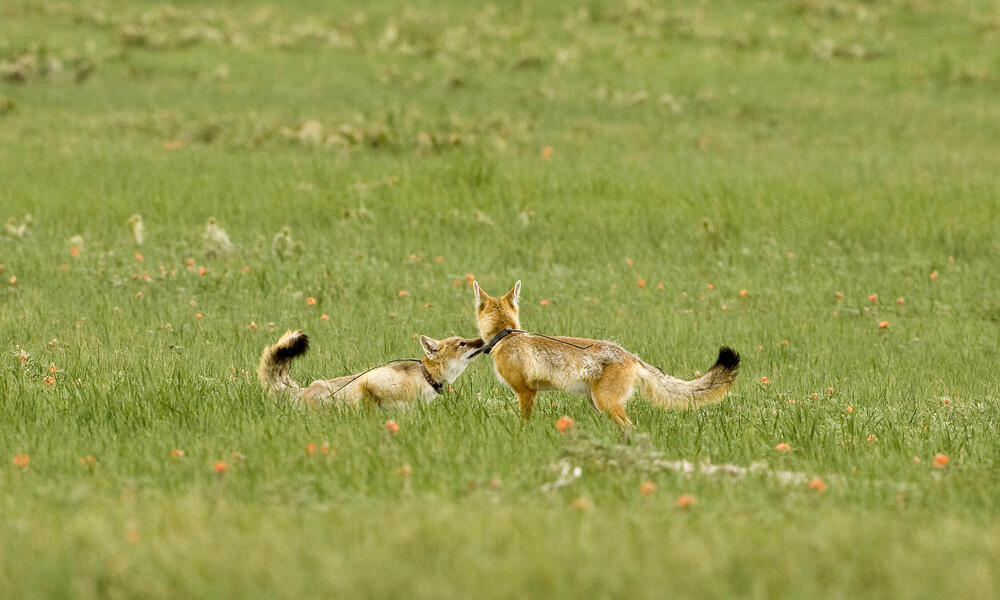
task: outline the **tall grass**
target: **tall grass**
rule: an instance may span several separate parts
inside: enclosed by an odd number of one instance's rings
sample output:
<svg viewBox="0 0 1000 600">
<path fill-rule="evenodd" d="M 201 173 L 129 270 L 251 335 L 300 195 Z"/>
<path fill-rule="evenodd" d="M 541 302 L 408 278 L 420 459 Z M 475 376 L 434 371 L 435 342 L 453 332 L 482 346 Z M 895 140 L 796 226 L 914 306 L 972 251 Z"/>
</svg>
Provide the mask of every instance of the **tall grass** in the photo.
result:
<svg viewBox="0 0 1000 600">
<path fill-rule="evenodd" d="M 996 44 L 996 18 L 987 2 L 788 2 L 540 5 L 252 3 L 40 2 L 0 1 L 0 219 L 15 219 L 0 248 L 0 587 L 9 597 L 492 596 L 996 597 L 998 589 L 998 336 L 1000 329 L 997 65 L 983 49 Z M 470 336 L 475 330 L 469 274 L 492 294 L 523 280 L 522 324 L 533 331 L 613 339 L 670 373 L 687 378 L 710 366 L 719 345 L 732 345 L 744 356 L 737 387 L 725 402 L 693 412 L 665 412 L 636 397 L 627 409 L 636 427 L 628 443 L 578 395 L 542 394 L 531 423 L 520 423 L 514 401 L 483 357 L 439 401 L 413 410 L 299 411 L 265 396 L 253 373 L 259 351 L 289 327 L 306 329 L 314 349 L 292 367 L 299 382 L 364 370 L 387 359 L 419 355 L 416 334 Z M 229 234 L 232 251 L 202 239 L 210 216 Z M 145 225 L 141 246 L 126 223 L 136 213 Z M 553 424 L 565 414 L 576 422 L 564 435 Z M 729 465 L 734 473 L 705 474 L 705 465 Z M 293 243 L 274 242 L 286 225 Z"/>
</svg>

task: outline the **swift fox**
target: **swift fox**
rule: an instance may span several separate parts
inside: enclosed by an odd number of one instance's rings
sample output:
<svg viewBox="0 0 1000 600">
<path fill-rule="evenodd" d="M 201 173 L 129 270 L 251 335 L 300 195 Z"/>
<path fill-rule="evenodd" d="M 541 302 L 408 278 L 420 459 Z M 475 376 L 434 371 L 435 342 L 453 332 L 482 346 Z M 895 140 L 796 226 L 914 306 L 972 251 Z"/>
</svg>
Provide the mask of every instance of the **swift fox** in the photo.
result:
<svg viewBox="0 0 1000 600">
<path fill-rule="evenodd" d="M 637 385 L 643 396 L 663 408 L 690 408 L 721 400 L 733 384 L 739 365 L 739 355 L 728 347 L 721 348 L 715 365 L 699 378 L 689 381 L 678 379 L 664 373 L 613 342 L 573 337 L 550 337 L 531 334 L 520 329 L 519 310 L 520 280 L 504 296 L 496 298 L 490 296 L 473 281 L 479 334 L 486 343 L 481 352 L 492 355 L 497 376 L 517 394 L 523 419 L 530 419 L 536 392 L 548 390 L 560 390 L 587 395 L 594 409 L 606 413 L 624 430 L 632 424 L 625 411 L 625 403 Z"/>
<path fill-rule="evenodd" d="M 463 373 L 485 343 L 480 339 L 467 339 L 456 337 L 438 340 L 422 335 L 419 340 L 425 355 L 422 359 L 404 359 L 383 364 L 363 373 L 316 381 L 306 388 L 301 388 L 289 375 L 290 361 L 308 351 L 308 338 L 302 330 L 286 332 L 277 342 L 263 350 L 258 368 L 258 376 L 262 385 L 273 394 L 284 392 L 308 406 L 319 406 L 336 400 L 357 406 L 366 398 L 378 404 L 389 402 L 405 403 L 416 401 L 430 402 L 441 392 L 445 384 L 452 383 Z"/>
</svg>

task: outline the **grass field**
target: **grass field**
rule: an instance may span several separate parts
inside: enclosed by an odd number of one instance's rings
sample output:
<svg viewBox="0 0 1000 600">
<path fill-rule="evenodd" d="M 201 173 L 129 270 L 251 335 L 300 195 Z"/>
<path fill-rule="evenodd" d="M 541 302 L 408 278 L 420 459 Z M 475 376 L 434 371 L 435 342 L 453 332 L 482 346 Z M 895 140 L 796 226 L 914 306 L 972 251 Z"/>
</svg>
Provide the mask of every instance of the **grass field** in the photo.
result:
<svg viewBox="0 0 1000 600">
<path fill-rule="evenodd" d="M 996 598 L 1000 593 L 1000 274 L 1000 9 L 992 0 L 504 3 L 157 2 L 0 0 L 0 220 L 12 219 L 0 239 L 0 592 L 4 598 L 355 597 L 906 597 Z M 291 371 L 300 383 L 362 370 L 385 360 L 419 355 L 416 335 L 475 335 L 471 275 L 494 295 L 523 280 L 521 323 L 531 331 L 613 339 L 666 371 L 687 379 L 710 366 L 723 343 L 744 356 L 736 388 L 724 402 L 695 411 L 665 412 L 636 397 L 627 409 L 636 426 L 629 443 L 579 395 L 541 394 L 533 420 L 521 426 L 513 394 L 498 384 L 488 357 L 479 358 L 446 396 L 418 410 L 299 411 L 266 396 L 253 373 L 261 349 L 289 327 L 306 329 L 314 347 Z M 563 414 L 576 422 L 563 434 L 554 425 Z M 232 245 L 205 228 L 213 217 Z"/>
</svg>

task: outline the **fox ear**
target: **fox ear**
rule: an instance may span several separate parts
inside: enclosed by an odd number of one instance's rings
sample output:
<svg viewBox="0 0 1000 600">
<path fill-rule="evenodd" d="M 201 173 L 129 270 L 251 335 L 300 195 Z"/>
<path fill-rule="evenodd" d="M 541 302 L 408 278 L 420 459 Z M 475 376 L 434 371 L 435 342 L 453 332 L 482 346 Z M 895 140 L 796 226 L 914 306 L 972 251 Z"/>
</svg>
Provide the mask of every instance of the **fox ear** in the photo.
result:
<svg viewBox="0 0 1000 600">
<path fill-rule="evenodd" d="M 472 284 L 474 293 L 476 306 L 477 308 L 481 306 L 483 302 L 482 301 L 482 295 L 486 293 L 481 291 L 478 282 L 474 280 Z"/>
<path fill-rule="evenodd" d="M 437 341 L 425 335 L 420 335 L 420 341 L 421 345 L 427 357 L 433 359 L 435 354 L 439 351 L 439 345 Z"/>
<path fill-rule="evenodd" d="M 513 287 L 505 296 L 510 302 L 513 307 L 517 309 L 519 305 L 520 294 L 521 288 L 521 281 L 517 280 Z"/>
</svg>

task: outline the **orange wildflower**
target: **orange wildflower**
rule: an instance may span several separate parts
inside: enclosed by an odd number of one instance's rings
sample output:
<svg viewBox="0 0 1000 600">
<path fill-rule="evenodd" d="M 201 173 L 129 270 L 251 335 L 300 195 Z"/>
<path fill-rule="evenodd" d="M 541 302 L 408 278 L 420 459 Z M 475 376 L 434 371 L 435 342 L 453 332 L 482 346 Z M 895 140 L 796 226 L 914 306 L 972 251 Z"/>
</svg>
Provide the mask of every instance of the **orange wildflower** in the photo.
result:
<svg viewBox="0 0 1000 600">
<path fill-rule="evenodd" d="M 402 289 L 397 293 L 398 297 L 404 298 L 402 297 L 407 297 L 410 295 L 408 291 L 404 289 Z"/>
<path fill-rule="evenodd" d="M 876 442 L 877 444 L 878 439 L 876 435 L 873 434 L 869 434 L 866 439 L 867 442 Z"/>
<path fill-rule="evenodd" d="M 443 263 L 444 261 L 444 257 L 439 255 L 435 259 L 437 263 Z"/>
<path fill-rule="evenodd" d="M 557 430 L 561 433 L 564 433 L 574 425 L 574 420 L 568 416 L 564 416 L 557 420 L 556 425 Z"/>
<path fill-rule="evenodd" d="M 15 276 L 11 276 L 8 280 L 11 285 L 15 284 L 18 282 L 18 278 Z"/>
<path fill-rule="evenodd" d="M 258 329 L 258 325 L 254 322 L 250 322 L 248 326 L 249 329 L 252 330 L 256 330 Z"/>
<path fill-rule="evenodd" d="M 227 472 L 229 468 L 228 464 L 224 461 L 215 461 L 213 468 L 216 473 L 222 474 Z"/>
<path fill-rule="evenodd" d="M 889 327 L 889 322 L 884 320 L 878 323 L 878 327 L 881 329 L 888 329 Z"/>
<path fill-rule="evenodd" d="M 326 314 L 325 313 L 320 316 L 320 320 L 324 321 L 328 321 L 330 317 Z"/>
<path fill-rule="evenodd" d="M 899 305 L 904 305 L 905 303 L 905 302 L 904 298 L 900 297 L 901 298 L 897 298 L 896 303 Z"/>
<path fill-rule="evenodd" d="M 688 509 L 694 505 L 696 501 L 695 497 L 691 495 L 687 494 L 683 494 L 677 498 L 677 504 L 679 508 L 684 509 Z"/>
<path fill-rule="evenodd" d="M 554 151 L 551 146 L 546 146 L 542 148 L 540 154 L 540 158 L 545 159 L 549 159 L 553 155 Z"/>
<path fill-rule="evenodd" d="M 646 282 L 645 281 L 644 279 L 638 279 L 637 282 L 638 287 L 645 287 Z"/>
<path fill-rule="evenodd" d="M 929 276 L 930 279 L 933 280 L 937 278 L 939 274 L 937 270 L 935 270 L 931 272 Z"/>
<path fill-rule="evenodd" d="M 791 448 L 789 444 L 782 442 L 783 443 L 779 443 L 775 446 L 775 450 L 777 450 L 783 452 L 787 452 L 791 450 Z"/>
<path fill-rule="evenodd" d="M 949 459 L 947 455 L 940 453 L 935 455 L 933 462 L 933 466 L 936 468 L 941 468 L 945 466 L 949 463 Z"/>
<path fill-rule="evenodd" d="M 198 268 L 198 274 L 201 276 L 205 276 L 209 270 L 205 267 L 203 266 Z"/>
<path fill-rule="evenodd" d="M 853 413 L 853 405 L 848 405 L 846 409 L 846 412 L 850 414 L 851 413 Z"/>
<path fill-rule="evenodd" d="M 329 444 L 325 443 L 320 447 L 321 454 L 328 455 L 331 453 L 331 448 L 330 450 Z"/>
<path fill-rule="evenodd" d="M 706 285 L 707 289 L 712 290 L 714 290 L 714 284 L 710 283 L 709 283 L 707 284 Z"/>
<path fill-rule="evenodd" d="M 48 376 L 44 378 L 44 382 L 51 387 L 54 387 L 55 383 L 56 383 L 55 380 L 52 376 Z"/>
<path fill-rule="evenodd" d="M 878 299 L 877 294 L 873 293 L 868 296 L 868 300 L 873 303 L 877 303 Z"/>
<path fill-rule="evenodd" d="M 399 431 L 400 427 L 397 422 L 393 420 L 389 420 L 384 423 L 384 426 L 387 432 L 388 432 L 392 435 L 394 435 Z"/>
<path fill-rule="evenodd" d="M 748 295 L 748 290 L 744 288 L 739 291 L 739 297 L 747 297 Z"/>
<path fill-rule="evenodd" d="M 550 301 L 546 299 L 542 299 L 541 301 L 540 299 L 540 305 L 543 306 L 548 306 L 550 303 Z"/>
<path fill-rule="evenodd" d="M 827 486 L 823 480 L 818 477 L 815 477 L 809 481 L 808 484 L 809 489 L 819 492 L 826 492 Z"/>
<path fill-rule="evenodd" d="M 57 368 L 54 364 L 50 364 L 50 366 L 48 369 L 50 374 L 54 374 L 57 373 Z"/>
<path fill-rule="evenodd" d="M 72 247 L 71 246 L 70 251 L 71 256 L 76 257 L 80 256 L 80 248 L 76 247 Z"/>
<path fill-rule="evenodd" d="M 657 489 L 656 484 L 650 481 L 645 481 L 640 485 L 639 492 L 642 496 L 649 496 L 653 494 Z"/>
<path fill-rule="evenodd" d="M 144 261 L 144 257 L 141 253 L 137 252 L 134 255 L 135 260 L 140 262 Z"/>
<path fill-rule="evenodd" d="M 760 376 L 760 381 L 761 385 L 766 386 L 770 384 L 770 380 L 769 377 L 765 376 Z M 763 349 L 760 346 L 759 349 Z"/>
<path fill-rule="evenodd" d="M 626 257 L 625 261 L 627 265 L 631 267 L 634 264 L 632 259 Z"/>
<path fill-rule="evenodd" d="M 28 454 L 22 453 L 14 456 L 12 460 L 13 464 L 20 468 L 25 469 L 30 465 L 31 460 Z"/>
<path fill-rule="evenodd" d="M 170 451 L 170 456 L 171 458 L 176 460 L 177 459 L 183 458 L 185 454 L 183 450 L 175 448 Z"/>
<path fill-rule="evenodd" d="M 315 454 L 316 450 L 316 446 L 314 442 L 310 442 L 305 445 L 305 450 L 307 457 L 311 457 Z"/>
</svg>

